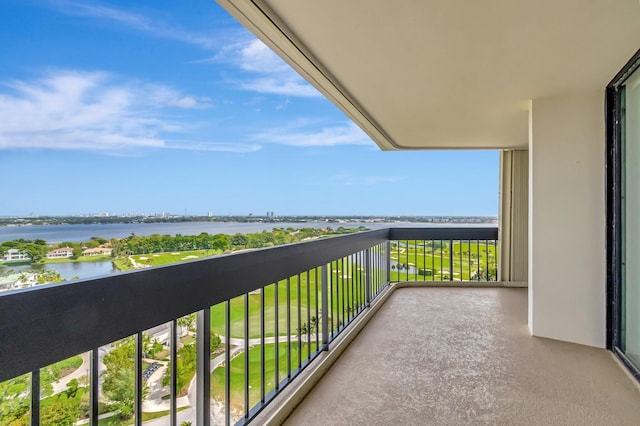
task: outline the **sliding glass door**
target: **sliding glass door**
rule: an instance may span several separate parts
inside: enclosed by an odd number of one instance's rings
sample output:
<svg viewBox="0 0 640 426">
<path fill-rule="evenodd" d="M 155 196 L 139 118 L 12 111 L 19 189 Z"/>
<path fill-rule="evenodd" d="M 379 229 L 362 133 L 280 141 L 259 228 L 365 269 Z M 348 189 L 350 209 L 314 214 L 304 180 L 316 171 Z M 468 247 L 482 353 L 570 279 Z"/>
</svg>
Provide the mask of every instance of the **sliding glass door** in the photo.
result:
<svg viewBox="0 0 640 426">
<path fill-rule="evenodd" d="M 640 70 L 636 70 L 621 87 L 620 94 L 621 117 L 619 121 L 621 134 L 622 158 L 621 205 L 622 209 L 622 258 L 621 289 L 620 348 L 624 353 L 636 366 L 640 366 Z"/>
<path fill-rule="evenodd" d="M 608 345 L 636 377 L 640 380 L 640 50 L 607 88 L 607 252 L 608 270 L 607 274 L 608 296 Z"/>
</svg>

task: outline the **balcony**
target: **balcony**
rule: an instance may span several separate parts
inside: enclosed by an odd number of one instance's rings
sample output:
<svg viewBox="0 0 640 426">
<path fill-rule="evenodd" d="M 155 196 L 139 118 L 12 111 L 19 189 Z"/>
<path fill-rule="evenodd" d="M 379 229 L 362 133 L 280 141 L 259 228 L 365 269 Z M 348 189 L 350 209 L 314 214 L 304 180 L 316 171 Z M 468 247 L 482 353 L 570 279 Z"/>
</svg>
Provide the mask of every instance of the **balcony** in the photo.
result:
<svg viewBox="0 0 640 426">
<path fill-rule="evenodd" d="M 527 290 L 519 288 L 398 288 L 326 374 L 287 419 L 285 425 L 304 425 L 437 424 L 441 425 L 490 424 L 571 425 L 637 424 L 640 417 L 640 394 L 607 350 L 530 336 L 527 327 Z"/>
<path fill-rule="evenodd" d="M 393 228 L 248 252 L 87 280 L 28 289 L 0 295 L 0 382 L 19 379 L 31 386 L 8 397 L 25 411 L 20 419 L 35 424 L 53 424 L 50 390 L 44 384 L 53 364 L 81 353 L 82 365 L 75 370 L 87 404 L 73 413 L 76 423 L 97 425 L 102 420 L 126 424 L 211 424 L 280 423 L 311 389 L 311 393 L 293 413 L 289 424 L 415 423 L 415 419 L 454 424 L 474 422 L 497 423 L 518 419 L 567 424 L 596 419 L 615 424 L 640 419 L 640 399 L 632 384 L 606 351 L 572 344 L 530 337 L 526 325 L 526 290 L 498 288 L 497 228 Z M 166 344 L 154 343 L 164 355 L 155 358 L 147 342 L 166 333 Z M 117 379 L 130 385 L 121 394 L 106 389 Z M 117 352 L 126 359 L 118 371 L 110 368 Z M 185 326 L 184 316 L 195 313 L 196 322 Z M 448 288 L 403 288 L 416 285 Z M 78 390 L 66 385 L 70 395 Z"/>
</svg>

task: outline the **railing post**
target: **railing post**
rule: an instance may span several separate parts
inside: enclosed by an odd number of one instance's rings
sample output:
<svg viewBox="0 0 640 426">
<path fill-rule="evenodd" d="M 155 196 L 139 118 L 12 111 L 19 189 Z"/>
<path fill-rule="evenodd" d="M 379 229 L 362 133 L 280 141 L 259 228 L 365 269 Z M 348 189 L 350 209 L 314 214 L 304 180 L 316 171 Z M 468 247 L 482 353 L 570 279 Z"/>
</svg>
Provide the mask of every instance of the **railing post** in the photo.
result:
<svg viewBox="0 0 640 426">
<path fill-rule="evenodd" d="M 454 255 L 453 240 L 450 240 L 449 253 L 449 281 L 453 281 L 453 269 Z"/>
<path fill-rule="evenodd" d="M 176 320 L 172 320 L 170 324 L 170 360 L 171 364 L 170 385 L 170 422 L 171 426 L 177 426 L 177 396 L 178 392 L 177 387 L 177 346 L 178 342 L 177 333 L 178 326 Z"/>
<path fill-rule="evenodd" d="M 196 372 L 196 424 L 207 426 L 210 424 L 210 359 L 210 339 L 211 323 L 210 308 L 209 307 L 197 312 L 196 358 L 197 367 Z"/>
<path fill-rule="evenodd" d="M 135 386 L 135 401 L 134 405 L 135 415 L 135 426 L 142 426 L 142 397 L 143 389 L 142 368 L 143 346 L 143 332 L 138 332 L 135 337 L 135 359 L 134 363 L 135 379 L 134 378 Z"/>
<path fill-rule="evenodd" d="M 386 273 L 387 283 L 391 283 L 391 241 L 389 240 L 385 242 L 386 254 Z"/>
<path fill-rule="evenodd" d="M 99 414 L 99 348 L 91 350 L 90 357 L 90 374 L 89 378 L 90 392 L 90 416 L 89 420 L 91 425 L 98 425 L 99 419 L 98 420 Z"/>
<path fill-rule="evenodd" d="M 321 289 L 322 299 L 322 350 L 329 350 L 329 332 L 328 328 L 329 308 L 329 297 L 328 284 L 329 264 L 322 265 Z"/>
<path fill-rule="evenodd" d="M 244 371 L 243 375 L 244 381 L 244 415 L 245 419 L 248 419 L 250 410 L 249 403 L 249 348 L 249 294 L 245 293 L 244 298 L 244 320 L 243 324 L 244 332 Z M 225 367 L 230 369 L 230 366 Z"/>
<path fill-rule="evenodd" d="M 370 307 L 371 297 L 371 250 L 366 248 L 365 253 L 365 293 L 366 307 Z"/>
<path fill-rule="evenodd" d="M 225 301 L 225 426 L 230 426 L 231 422 L 231 400 L 230 369 L 231 371 L 230 364 L 231 356 L 230 352 L 231 344 L 231 309 L 230 300 Z M 277 363 L 278 359 L 277 352 L 278 344 L 277 337 L 278 333 L 277 328 L 277 320 L 276 322 L 276 374 L 278 374 L 278 368 Z M 276 390 L 278 386 L 278 382 L 276 379 Z M 275 318 L 278 318 L 277 309 Z M 277 289 L 276 291 L 276 302 L 277 300 Z"/>
<path fill-rule="evenodd" d="M 31 399 L 30 410 L 31 426 L 40 426 L 40 368 L 31 372 Z"/>
</svg>

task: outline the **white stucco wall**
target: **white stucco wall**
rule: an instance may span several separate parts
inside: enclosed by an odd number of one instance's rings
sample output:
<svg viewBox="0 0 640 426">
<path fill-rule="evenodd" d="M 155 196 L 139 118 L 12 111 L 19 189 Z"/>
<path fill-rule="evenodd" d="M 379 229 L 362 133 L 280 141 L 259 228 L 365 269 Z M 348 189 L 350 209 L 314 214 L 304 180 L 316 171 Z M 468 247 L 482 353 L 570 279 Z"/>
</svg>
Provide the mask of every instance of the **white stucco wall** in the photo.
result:
<svg viewBox="0 0 640 426">
<path fill-rule="evenodd" d="M 529 327 L 533 335 L 600 347 L 604 347 L 606 342 L 605 311 L 606 254 L 605 239 L 605 146 L 604 91 L 600 91 L 537 99 L 531 102 L 530 122 L 529 161 Z"/>
</svg>

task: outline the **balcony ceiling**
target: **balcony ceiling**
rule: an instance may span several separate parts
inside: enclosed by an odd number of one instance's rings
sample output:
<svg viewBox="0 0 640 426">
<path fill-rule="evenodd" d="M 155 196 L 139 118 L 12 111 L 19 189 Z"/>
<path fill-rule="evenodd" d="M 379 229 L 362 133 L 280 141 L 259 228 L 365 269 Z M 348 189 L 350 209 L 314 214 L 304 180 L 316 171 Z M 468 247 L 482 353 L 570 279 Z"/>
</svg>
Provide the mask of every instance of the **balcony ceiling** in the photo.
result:
<svg viewBox="0 0 640 426">
<path fill-rule="evenodd" d="M 390 1 L 386 0 L 253 0 L 217 0 L 224 7 L 358 124 L 383 149 L 476 148 L 525 148 L 528 144 L 528 100 L 587 90 L 602 90 L 640 46 L 640 4 L 638 0 L 489 0 L 485 1 L 453 0 Z"/>
</svg>

